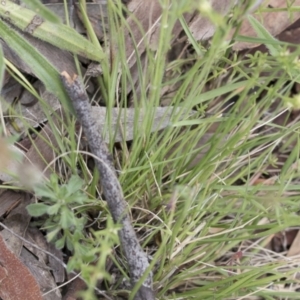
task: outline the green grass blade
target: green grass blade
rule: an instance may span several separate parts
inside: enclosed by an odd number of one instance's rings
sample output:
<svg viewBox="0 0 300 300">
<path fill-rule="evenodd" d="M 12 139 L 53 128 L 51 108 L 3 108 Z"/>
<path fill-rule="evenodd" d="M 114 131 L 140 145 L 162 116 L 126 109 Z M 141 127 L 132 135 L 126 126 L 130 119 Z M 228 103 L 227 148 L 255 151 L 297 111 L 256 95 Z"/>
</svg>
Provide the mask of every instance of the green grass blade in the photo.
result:
<svg viewBox="0 0 300 300">
<path fill-rule="evenodd" d="M 0 6 L 0 15 L 3 19 L 8 21 L 23 31 L 27 32 L 40 39 L 60 48 L 82 56 L 95 61 L 101 61 L 105 56 L 101 48 L 94 45 L 89 41 L 74 30 L 74 29 L 63 24 L 49 22 L 36 15 L 35 12 L 17 5 L 10 1 L 6 1 L 6 6 Z"/>
<path fill-rule="evenodd" d="M 243 81 L 242 81 L 223 86 L 218 88 L 204 93 L 194 99 L 194 105 L 196 105 L 211 99 L 218 97 L 227 93 L 232 92 L 239 89 L 244 87 L 247 86 L 248 82 L 247 80 Z"/>
<path fill-rule="evenodd" d="M 5 68 L 5 64 L 3 54 L 2 48 L 0 45 L 0 88 L 2 88 L 3 81 Z"/>
<path fill-rule="evenodd" d="M 23 0 L 24 3 L 31 9 L 41 16 L 46 20 L 53 23 L 61 23 L 61 21 L 58 16 L 55 15 L 52 11 L 48 9 L 38 0 Z"/>
<path fill-rule="evenodd" d="M 265 39 L 265 44 L 266 46 L 269 50 L 272 56 L 273 55 L 278 56 L 282 51 L 281 52 L 281 48 L 276 39 L 269 33 L 259 21 L 250 15 L 249 14 L 248 19 L 251 25 L 257 34 L 259 38 Z M 277 43 L 275 43 L 276 41 L 277 41 Z"/>
<path fill-rule="evenodd" d="M 15 53 L 28 64 L 31 68 L 33 72 L 44 84 L 48 91 L 52 92 L 56 96 L 59 98 L 63 106 L 73 112 L 72 106 L 64 90 L 60 80 L 59 73 L 48 61 L 45 57 L 41 54 L 29 43 L 21 37 L 18 33 L 8 26 L 2 22 L 0 22 L 0 36 L 7 44 L 11 49 L 14 49 Z"/>
</svg>

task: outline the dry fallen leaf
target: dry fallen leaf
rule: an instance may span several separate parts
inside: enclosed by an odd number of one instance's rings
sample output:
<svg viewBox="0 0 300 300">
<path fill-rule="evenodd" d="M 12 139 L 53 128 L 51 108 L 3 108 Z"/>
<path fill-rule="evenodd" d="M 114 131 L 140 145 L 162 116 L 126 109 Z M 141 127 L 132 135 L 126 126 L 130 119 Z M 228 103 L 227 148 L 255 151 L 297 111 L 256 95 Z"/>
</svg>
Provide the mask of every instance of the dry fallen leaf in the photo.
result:
<svg viewBox="0 0 300 300">
<path fill-rule="evenodd" d="M 210 39 L 213 35 L 215 31 L 215 25 L 206 17 L 205 17 L 200 13 L 195 16 L 189 24 L 189 27 L 191 32 L 196 40 L 199 41 Z M 222 15 L 226 15 L 231 8 L 235 3 L 234 4 L 232 0 L 221 0 L 223 1 L 215 0 L 211 0 L 210 2 L 213 9 L 217 12 Z"/>
<path fill-rule="evenodd" d="M 1 284 L 0 295 L 2 299 L 25 300 L 42 300 L 43 298 L 41 294 L 40 289 L 34 277 L 24 265 L 12 251 L 8 249 L 3 237 L 0 234 L 0 280 Z"/>
<path fill-rule="evenodd" d="M 295 237 L 296 239 L 298 234 L 299 236 L 298 229 L 292 229 L 290 230 L 286 230 L 281 232 L 275 233 L 272 240 L 271 241 L 270 245 L 272 250 L 278 253 L 285 251 L 290 248 L 291 245 L 295 243 L 295 247 L 298 243 L 297 239 L 295 242 Z M 289 251 L 289 256 L 297 254 L 294 252 Z M 293 251 L 297 250 L 294 247 Z"/>
<path fill-rule="evenodd" d="M 35 278 L 40 290 L 44 293 L 53 289 L 55 290 L 43 297 L 43 300 L 60 300 L 61 298 L 60 292 L 55 283 L 53 276 L 50 272 L 50 269 L 47 264 L 48 260 L 47 255 L 43 252 L 34 248 L 31 244 L 38 246 L 42 249 L 48 250 L 48 245 L 45 238 L 39 230 L 35 228 L 28 228 L 31 217 L 26 208 L 28 204 L 32 203 L 32 200 L 28 194 L 24 193 L 14 193 L 16 198 L 18 199 L 22 196 L 21 202 L 19 202 L 19 205 L 10 212 L 3 222 L 3 224 L 13 231 L 16 235 L 12 234 L 8 229 L 3 229 L 0 234 L 1 238 L 5 241 L 7 248 L 17 257 L 19 257 L 20 263 L 24 264 L 23 268 L 26 266 L 34 277 Z M 18 236 L 24 237 L 30 244 L 23 241 Z M 17 298 L 3 298 L 6 299 L 19 299 Z M 3 194 L 7 196 L 7 193 Z M 15 275 L 9 275 L 12 277 Z"/>
<path fill-rule="evenodd" d="M 43 300 L 58 300 L 62 299 L 62 297 L 59 289 L 58 289 L 50 269 L 47 263 L 48 259 L 47 254 L 29 244 L 24 242 L 24 246 L 21 253 L 20 258 L 24 265 L 28 268 L 35 278 L 40 288 L 41 292 L 47 294 L 43 296 Z M 38 246 L 42 249 L 47 250 L 48 244 L 39 229 L 35 228 L 30 228 L 26 231 L 25 238 L 34 245 Z M 46 293 L 50 290 L 54 290 L 52 292 Z"/>
<path fill-rule="evenodd" d="M 276 36 L 282 32 L 290 25 L 300 18 L 300 11 L 295 9 L 292 13 L 285 11 L 274 11 L 258 13 L 254 13 L 252 14 L 266 29 L 271 35 Z M 263 1 L 261 8 L 287 9 L 287 0 L 270 0 L 268 1 Z M 256 33 L 252 27 L 245 18 L 239 31 L 239 35 L 242 35 L 252 37 L 257 37 Z M 252 48 L 257 46 L 260 44 L 251 43 L 239 42 L 233 45 L 233 49 L 239 51 L 248 48 Z M 292 1 L 293 6 L 300 6 L 300 0 Z"/>
<path fill-rule="evenodd" d="M 16 192 L 8 189 L 0 189 L 0 204 L 1 202 L 0 211 L 0 217 L 6 216 L 7 215 L 15 208 L 20 204 L 23 199 L 24 195 L 20 192 Z"/>
<path fill-rule="evenodd" d="M 12 133 L 17 134 L 24 131 L 29 126 L 36 127 L 47 120 L 44 110 L 42 106 L 36 98 L 28 91 L 24 90 L 17 102 L 13 106 L 11 110 L 13 111 L 13 117 L 10 117 L 11 113 L 7 113 L 10 121 L 6 124 L 6 128 Z M 39 94 L 41 98 L 48 104 L 51 111 L 49 109 L 48 113 L 53 112 L 60 108 L 61 105 L 57 97 L 55 97 L 51 92 L 47 91 L 41 82 L 38 81 L 33 85 Z M 4 97 L 4 99 L 0 99 L 4 112 L 7 112 L 14 99 Z"/>
<path fill-rule="evenodd" d="M 293 239 L 290 247 L 287 254 L 287 257 L 298 256 L 300 253 L 300 231 L 298 230 L 297 229 L 296 234 Z"/>
<path fill-rule="evenodd" d="M 12 211 L 5 219 L 2 223 L 15 233 L 20 236 L 24 237 L 28 227 L 31 217 L 28 213 L 26 206 L 30 204 L 32 200 L 28 194 L 24 193 L 22 195 L 23 197 L 21 203 L 14 209 Z M 0 233 L 1 237 L 5 240 L 7 248 L 9 248 L 15 255 L 19 257 L 23 246 L 23 241 L 6 229 L 3 229 Z"/>
<path fill-rule="evenodd" d="M 126 52 L 130 67 L 135 63 L 135 52 L 132 40 L 136 42 L 138 46 L 139 56 L 143 53 L 147 44 L 151 48 L 155 50 L 159 34 L 159 23 L 161 15 L 161 7 L 159 1 L 144 2 L 140 0 L 132 0 L 128 5 L 128 9 L 135 17 L 128 16 L 128 23 L 131 30 L 131 34 L 125 32 Z M 287 0 L 272 0 L 266 1 L 258 0 L 249 11 L 255 18 L 261 22 L 270 33 L 274 36 L 282 32 L 290 25 L 300 18 L 300 11 L 294 11 L 291 13 L 283 10 L 287 7 Z M 206 40 L 211 38 L 215 31 L 215 25 L 206 17 L 200 13 L 195 14 L 197 15 L 189 14 L 185 16 L 186 21 L 194 38 L 198 41 Z M 211 7 L 221 15 L 225 15 L 229 12 L 233 5 L 236 5 L 238 1 L 226 0 L 221 1 L 217 0 L 210 0 Z M 245 17 L 238 34 L 253 37 L 257 36 L 254 30 Z M 233 45 L 233 50 L 240 50 L 257 46 L 258 44 L 239 42 Z M 182 28 L 177 24 L 174 28 L 174 38 L 178 35 Z M 262 9 L 273 8 L 278 11 L 257 12 L 258 6 Z M 136 19 L 140 22 L 144 32 L 141 32 L 138 26 L 136 26 Z M 300 0 L 294 0 L 292 6 L 300 6 Z M 228 39 L 231 38 L 235 30 L 234 29 Z"/>
<path fill-rule="evenodd" d="M 65 281 L 65 272 L 64 268 L 61 263 L 60 263 L 55 259 L 51 256 L 48 257 L 49 263 L 49 267 L 51 270 L 54 278 L 57 283 L 61 283 Z M 48 247 L 46 250 L 51 253 L 56 257 L 63 261 L 63 255 L 62 251 L 56 248 L 54 244 L 50 243 L 48 243 Z"/>
<path fill-rule="evenodd" d="M 63 300 L 78 300 L 78 292 L 84 291 L 87 287 L 86 283 L 79 277 L 74 278 L 74 275 L 69 274 L 69 280 L 73 279 L 72 280 L 68 286 L 68 289 L 66 294 L 64 295 Z"/>
<path fill-rule="evenodd" d="M 141 108 L 137 110 L 136 108 L 123 108 L 112 108 L 111 124 L 112 128 L 111 131 L 113 137 L 115 134 L 115 142 L 120 142 L 124 140 L 129 141 L 134 139 L 134 124 L 136 121 L 139 126 L 140 130 L 142 130 L 142 125 L 146 114 L 153 114 L 153 121 L 152 125 L 151 132 L 155 132 L 163 129 L 171 125 L 172 120 L 175 116 L 179 116 L 179 120 L 180 120 L 187 115 L 191 116 L 196 112 L 191 111 L 187 114 L 186 110 L 180 107 L 175 109 L 171 107 L 156 107 L 151 109 L 147 108 Z M 92 107 L 92 114 L 100 129 L 103 130 L 102 133 L 105 142 L 109 143 L 109 131 L 105 125 L 107 116 L 107 109 L 104 107 Z"/>
<path fill-rule="evenodd" d="M 131 13 L 127 19 L 128 25 L 129 30 L 125 29 L 125 42 L 126 56 L 128 60 L 129 66 L 132 67 L 136 61 L 136 56 L 135 45 L 137 45 L 138 55 L 142 54 L 149 43 L 149 41 L 155 30 L 158 25 L 159 20 L 161 16 L 161 8 L 160 4 L 158 0 L 148 1 L 133 0 L 129 2 L 127 7 L 130 12 Z M 113 51 L 119 51 L 116 47 Z M 137 24 L 138 21 L 139 27 Z"/>
</svg>

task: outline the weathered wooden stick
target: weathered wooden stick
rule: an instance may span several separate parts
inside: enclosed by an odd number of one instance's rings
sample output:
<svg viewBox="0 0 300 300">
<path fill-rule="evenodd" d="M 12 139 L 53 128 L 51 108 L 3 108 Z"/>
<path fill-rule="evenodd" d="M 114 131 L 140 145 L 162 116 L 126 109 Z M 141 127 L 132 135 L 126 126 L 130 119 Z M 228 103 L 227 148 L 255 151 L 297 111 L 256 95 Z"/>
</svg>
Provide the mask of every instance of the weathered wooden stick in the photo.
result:
<svg viewBox="0 0 300 300">
<path fill-rule="evenodd" d="M 95 163 L 99 171 L 104 194 L 111 214 L 115 222 L 121 224 L 122 228 L 118 231 L 122 248 L 128 263 L 131 280 L 133 285 L 139 281 L 149 266 L 149 262 L 138 241 L 137 237 L 131 224 L 130 218 L 127 211 L 127 206 L 124 198 L 122 189 L 118 180 L 111 155 L 108 150 L 107 146 L 101 136 L 101 131 L 92 115 L 91 106 L 87 95 L 84 88 L 76 74 L 72 79 L 67 72 L 61 72 L 61 78 L 62 82 L 72 102 L 77 115 L 78 119 L 81 124 L 89 145 L 90 151 L 99 158 Z M 155 299 L 154 293 L 152 287 L 152 273 L 150 271 L 134 298 L 136 300 L 150 300 Z"/>
</svg>

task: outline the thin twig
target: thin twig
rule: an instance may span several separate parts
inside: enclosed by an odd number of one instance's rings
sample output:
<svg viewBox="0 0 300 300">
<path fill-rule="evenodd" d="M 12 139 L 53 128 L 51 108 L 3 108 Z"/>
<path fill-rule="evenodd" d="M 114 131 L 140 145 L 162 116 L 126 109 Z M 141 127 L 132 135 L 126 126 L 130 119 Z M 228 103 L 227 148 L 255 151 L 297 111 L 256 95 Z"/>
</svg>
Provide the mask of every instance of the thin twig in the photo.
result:
<svg viewBox="0 0 300 300">
<path fill-rule="evenodd" d="M 100 159 L 94 161 L 97 167 L 100 175 L 104 194 L 111 214 L 115 222 L 121 224 L 122 226 L 118 233 L 123 251 L 128 263 L 129 271 L 133 286 L 140 281 L 143 276 L 145 279 L 134 297 L 135 300 L 150 300 L 155 299 L 154 293 L 152 287 L 152 273 L 148 271 L 147 277 L 145 275 L 146 269 L 150 266 L 146 254 L 143 252 L 131 223 L 122 189 L 119 183 L 113 163 L 112 157 L 108 150 L 107 146 L 103 140 L 100 133 L 102 132 L 93 118 L 91 106 L 88 97 L 82 84 L 76 74 L 72 79 L 66 72 L 62 72 L 61 76 L 62 82 L 74 106 L 78 119 L 81 124 L 89 145 L 90 151 Z"/>
</svg>

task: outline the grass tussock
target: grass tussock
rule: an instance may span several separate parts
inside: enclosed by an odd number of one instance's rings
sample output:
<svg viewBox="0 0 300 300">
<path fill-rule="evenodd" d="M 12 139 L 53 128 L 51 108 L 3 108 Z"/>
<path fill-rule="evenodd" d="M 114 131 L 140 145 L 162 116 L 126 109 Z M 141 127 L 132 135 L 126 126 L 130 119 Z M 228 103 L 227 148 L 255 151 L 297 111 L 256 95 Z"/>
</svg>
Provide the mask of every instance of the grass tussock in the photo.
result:
<svg viewBox="0 0 300 300">
<path fill-rule="evenodd" d="M 213 11 L 206 14 L 217 26 L 213 38 L 208 42 L 199 43 L 192 39 L 192 34 L 182 18 L 182 14 L 196 8 L 193 1 L 181 1 L 163 7 L 159 38 L 155 52 L 149 47 L 142 56 L 136 55 L 135 78 L 124 54 L 126 23 L 119 6 L 110 3 L 110 28 L 104 48 L 117 47 L 113 61 L 106 58 L 102 61 L 103 74 L 96 79 L 101 94 L 92 99 L 96 105 L 105 104 L 108 112 L 107 125 L 109 129 L 109 112 L 112 107 L 152 108 L 163 105 L 182 109 L 179 116 L 174 115 L 172 124 L 161 132 L 151 132 L 154 116 L 150 113 L 145 115 L 142 123 L 134 121 L 134 141 L 115 144 L 112 138 L 109 146 L 114 155 L 120 181 L 131 212 L 132 220 L 141 244 L 151 259 L 151 266 L 154 276 L 154 287 L 158 299 L 298 299 L 299 255 L 289 256 L 287 247 L 276 252 L 273 243 L 279 233 L 299 228 L 299 151 L 298 96 L 295 90 L 299 75 L 298 57 L 300 50 L 296 44 L 293 52 L 289 52 L 287 44 L 271 38 L 257 23 L 253 23 L 258 34 L 265 42 L 271 53 L 254 52 L 248 55 L 236 53 L 232 50 L 232 43 L 226 39 L 228 33 L 239 24 L 246 13 L 234 10 L 223 19 Z M 50 214 L 48 221 L 38 223 L 58 247 L 73 252 L 68 269 L 79 269 L 89 288 L 84 294 L 91 299 L 97 280 L 101 279 L 101 290 L 115 300 L 128 297 L 124 280 L 129 278 L 118 247 L 117 226 L 113 224 L 98 184 L 99 175 L 89 164 L 89 156 L 81 141 L 81 132 L 76 129 L 74 117 L 70 114 L 53 122 L 51 107 L 41 101 L 58 146 L 53 149 L 58 155 L 52 166 L 58 174 L 36 192 L 51 199 L 43 203 L 55 209 L 53 199 L 60 197 L 58 183 L 63 184 L 68 194 L 66 208 L 62 205 L 55 208 L 64 210 L 68 216 L 61 227 L 56 225 L 61 221 Z M 172 60 L 168 59 L 173 50 L 172 28 L 178 16 L 184 30 L 183 54 Z M 7 62 L 7 68 L 31 93 L 36 90 Z M 88 26 L 88 36 L 96 47 L 101 47 L 94 35 Z M 36 135 L 41 134 L 24 121 L 27 132 L 33 129 Z M 86 87 L 91 84 L 91 77 L 83 77 Z M 58 232 L 63 232 L 60 239 L 54 238 Z M 71 222 L 77 229 L 68 230 Z M 80 186 L 80 194 L 74 183 Z"/>
</svg>

